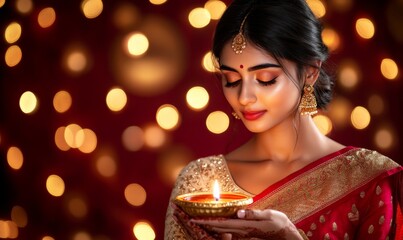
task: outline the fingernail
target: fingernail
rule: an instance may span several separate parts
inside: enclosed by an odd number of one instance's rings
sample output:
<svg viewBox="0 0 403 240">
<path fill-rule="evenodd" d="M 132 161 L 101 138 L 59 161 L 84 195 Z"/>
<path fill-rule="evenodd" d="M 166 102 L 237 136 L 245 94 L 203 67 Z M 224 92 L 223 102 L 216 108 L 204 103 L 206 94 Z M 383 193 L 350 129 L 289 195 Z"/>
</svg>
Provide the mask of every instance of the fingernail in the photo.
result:
<svg viewBox="0 0 403 240">
<path fill-rule="evenodd" d="M 237 213 L 238 218 L 244 218 L 246 213 L 245 214 L 245 210 L 239 210 Z"/>
</svg>

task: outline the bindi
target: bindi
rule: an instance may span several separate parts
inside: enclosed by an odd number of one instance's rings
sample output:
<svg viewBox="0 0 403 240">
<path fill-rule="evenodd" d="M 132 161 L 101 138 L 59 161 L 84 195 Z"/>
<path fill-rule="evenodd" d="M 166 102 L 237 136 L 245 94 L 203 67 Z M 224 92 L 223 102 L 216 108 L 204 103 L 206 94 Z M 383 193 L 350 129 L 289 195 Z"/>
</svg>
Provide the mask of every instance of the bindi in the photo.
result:
<svg viewBox="0 0 403 240">
<path fill-rule="evenodd" d="M 244 66 L 241 64 L 240 67 L 242 70 Z"/>
</svg>

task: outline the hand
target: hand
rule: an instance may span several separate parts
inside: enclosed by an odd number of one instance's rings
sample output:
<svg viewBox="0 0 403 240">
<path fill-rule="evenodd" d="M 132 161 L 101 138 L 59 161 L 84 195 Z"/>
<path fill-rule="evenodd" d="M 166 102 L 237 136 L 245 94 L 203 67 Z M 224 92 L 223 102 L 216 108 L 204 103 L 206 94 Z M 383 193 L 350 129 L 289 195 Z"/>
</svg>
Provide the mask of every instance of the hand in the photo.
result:
<svg viewBox="0 0 403 240">
<path fill-rule="evenodd" d="M 210 230 L 222 235 L 222 239 L 241 239 L 245 238 L 250 239 L 284 239 L 301 240 L 302 238 L 294 224 L 292 223 L 284 213 L 274 210 L 267 209 L 265 210 L 251 210 L 239 210 L 237 214 L 238 219 L 218 219 L 214 220 L 210 219 L 193 219 L 190 221 L 199 224 Z"/>
</svg>

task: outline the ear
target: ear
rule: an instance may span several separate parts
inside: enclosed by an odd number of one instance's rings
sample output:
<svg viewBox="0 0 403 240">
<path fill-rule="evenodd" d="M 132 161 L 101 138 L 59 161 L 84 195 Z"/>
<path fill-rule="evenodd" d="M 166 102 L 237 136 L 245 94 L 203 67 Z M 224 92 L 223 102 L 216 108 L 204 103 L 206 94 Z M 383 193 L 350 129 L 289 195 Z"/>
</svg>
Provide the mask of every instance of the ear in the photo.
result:
<svg viewBox="0 0 403 240">
<path fill-rule="evenodd" d="M 310 66 L 306 67 L 305 74 L 305 81 L 307 84 L 314 85 L 319 76 L 321 66 L 322 62 L 318 60 L 316 62 L 315 60 L 314 66 Z"/>
</svg>

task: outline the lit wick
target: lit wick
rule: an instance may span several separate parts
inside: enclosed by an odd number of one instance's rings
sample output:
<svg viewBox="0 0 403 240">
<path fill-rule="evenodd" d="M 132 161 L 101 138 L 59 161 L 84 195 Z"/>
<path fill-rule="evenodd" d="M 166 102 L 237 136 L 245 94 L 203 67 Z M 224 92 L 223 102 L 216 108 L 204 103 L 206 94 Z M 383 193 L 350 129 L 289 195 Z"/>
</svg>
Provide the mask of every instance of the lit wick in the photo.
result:
<svg viewBox="0 0 403 240">
<path fill-rule="evenodd" d="M 215 201 L 219 201 L 220 199 L 220 190 L 219 185 L 217 180 L 214 181 L 213 192 L 213 196 Z"/>
</svg>

